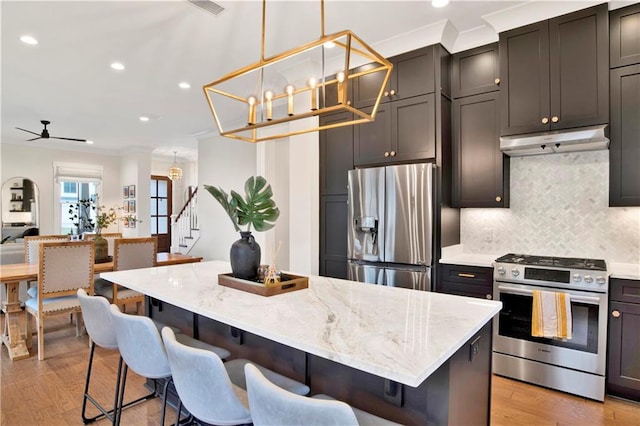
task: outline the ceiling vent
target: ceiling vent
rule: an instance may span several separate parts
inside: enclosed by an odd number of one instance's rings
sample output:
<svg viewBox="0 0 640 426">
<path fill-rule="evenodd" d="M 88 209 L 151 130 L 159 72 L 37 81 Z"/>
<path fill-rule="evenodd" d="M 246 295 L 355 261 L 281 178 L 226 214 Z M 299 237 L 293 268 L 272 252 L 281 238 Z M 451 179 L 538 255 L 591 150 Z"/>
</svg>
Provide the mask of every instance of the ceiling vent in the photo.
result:
<svg viewBox="0 0 640 426">
<path fill-rule="evenodd" d="M 217 16 L 225 10 L 222 6 L 209 0 L 188 0 L 188 2 L 195 6 L 212 14 Z"/>
</svg>

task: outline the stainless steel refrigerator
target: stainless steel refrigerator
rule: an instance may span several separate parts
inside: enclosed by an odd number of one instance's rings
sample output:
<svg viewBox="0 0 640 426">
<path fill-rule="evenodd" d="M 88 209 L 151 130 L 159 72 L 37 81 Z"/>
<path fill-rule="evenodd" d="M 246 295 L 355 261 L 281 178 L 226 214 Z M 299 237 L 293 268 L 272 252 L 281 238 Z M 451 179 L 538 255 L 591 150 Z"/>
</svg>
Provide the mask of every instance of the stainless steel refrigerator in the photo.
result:
<svg viewBox="0 0 640 426">
<path fill-rule="evenodd" d="M 433 254 L 433 182 L 434 176 L 433 165 L 428 163 L 359 169 L 348 172 L 348 267 L 349 279 L 368 283 L 431 291 L 431 271 Z"/>
</svg>

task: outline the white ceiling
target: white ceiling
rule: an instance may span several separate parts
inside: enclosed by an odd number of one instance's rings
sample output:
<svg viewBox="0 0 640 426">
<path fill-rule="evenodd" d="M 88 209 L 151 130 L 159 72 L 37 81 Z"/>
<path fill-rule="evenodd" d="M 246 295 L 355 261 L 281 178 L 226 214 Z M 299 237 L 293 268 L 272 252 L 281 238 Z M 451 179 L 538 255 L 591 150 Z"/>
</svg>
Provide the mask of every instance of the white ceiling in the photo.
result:
<svg viewBox="0 0 640 426">
<path fill-rule="evenodd" d="M 219 1 L 226 10 L 216 17 L 184 1 L 104 1 L 4 1 L 0 3 L 1 25 L 1 143 L 15 143 L 116 154 L 131 149 L 152 150 L 154 154 L 172 156 L 175 149 L 182 160 L 194 159 L 197 154 L 196 135 L 214 131 L 214 124 L 201 87 L 233 70 L 258 60 L 260 52 L 261 1 Z M 497 40 L 497 32 L 593 5 L 598 1 L 454 1 L 444 9 L 434 9 L 428 1 L 356 1 L 326 0 L 325 33 L 349 29 L 386 56 L 441 41 L 452 53 Z M 267 1 L 266 56 L 272 55 L 320 37 L 320 1 L 307 1 Z M 94 145 L 50 139 L 24 142 L 32 136 L 14 128 L 19 127 L 40 133 L 42 119 L 51 120 L 50 135 L 94 140 Z M 36 46 L 26 45 L 18 39 L 27 33 L 40 40 Z M 126 70 L 117 73 L 108 66 L 115 60 L 125 63 Z M 192 88 L 185 91 L 177 86 L 180 81 L 188 81 Z M 144 114 L 156 117 L 147 123 L 140 122 L 138 117 Z M 616 2 L 622 5 L 635 2 Z"/>
</svg>

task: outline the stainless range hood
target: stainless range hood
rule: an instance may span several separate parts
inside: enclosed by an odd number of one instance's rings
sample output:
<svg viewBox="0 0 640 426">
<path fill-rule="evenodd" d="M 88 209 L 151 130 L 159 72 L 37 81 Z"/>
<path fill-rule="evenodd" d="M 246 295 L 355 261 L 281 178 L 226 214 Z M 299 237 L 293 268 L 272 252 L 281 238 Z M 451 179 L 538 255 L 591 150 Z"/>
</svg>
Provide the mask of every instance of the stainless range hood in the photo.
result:
<svg viewBox="0 0 640 426">
<path fill-rule="evenodd" d="M 609 148 L 609 140 L 604 132 L 607 125 L 594 126 L 550 132 L 539 133 L 509 136 L 500 138 L 500 148 L 503 153 L 510 156 L 521 156 L 547 154 L 581 151 L 604 150 Z"/>
</svg>

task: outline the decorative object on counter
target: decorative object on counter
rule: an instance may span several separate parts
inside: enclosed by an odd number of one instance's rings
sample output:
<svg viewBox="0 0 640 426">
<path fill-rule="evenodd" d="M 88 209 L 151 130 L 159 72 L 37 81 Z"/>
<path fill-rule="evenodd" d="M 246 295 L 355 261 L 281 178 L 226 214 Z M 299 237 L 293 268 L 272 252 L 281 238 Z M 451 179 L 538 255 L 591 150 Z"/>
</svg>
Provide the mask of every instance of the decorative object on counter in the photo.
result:
<svg viewBox="0 0 640 426">
<path fill-rule="evenodd" d="M 251 227 L 260 232 L 269 230 L 275 226 L 275 222 L 279 216 L 280 212 L 272 198 L 273 194 L 271 187 L 263 176 L 252 176 L 247 179 L 244 186 L 245 197 L 232 190 L 229 195 L 221 188 L 205 185 L 204 188 L 219 202 L 230 218 L 236 231 L 240 232 L 241 238 L 232 244 L 230 252 L 230 262 L 233 273 L 233 277 L 243 279 L 254 280 L 257 276 L 261 255 L 260 247 L 251 233 Z M 248 226 L 244 232 L 239 226 Z"/>
<path fill-rule="evenodd" d="M 343 30 L 326 36 L 324 21 L 324 0 L 320 1 L 321 17 L 321 33 L 318 39 L 270 57 L 265 57 L 265 44 L 266 0 L 262 1 L 262 13 L 261 54 L 259 61 L 232 72 L 204 86 L 204 91 L 215 122 L 221 135 L 227 137 L 255 143 L 309 132 L 374 121 L 380 103 L 393 66 L 390 62 L 349 30 Z M 357 83 L 357 79 L 364 76 L 378 83 L 372 91 L 378 94 L 372 109 L 357 109 L 348 97 L 348 85 Z M 340 121 L 335 120 L 326 124 L 308 124 L 296 130 L 286 130 L 276 127 L 283 123 L 338 112 L 349 112 L 342 115 Z M 366 68 L 355 72 L 350 70 L 350 65 L 369 64 Z M 246 125 L 237 125 L 238 117 L 247 117 Z"/>
<path fill-rule="evenodd" d="M 218 274 L 218 281 L 219 285 L 267 297 L 303 289 L 308 288 L 308 277 L 291 274 L 282 274 L 279 282 L 271 284 L 264 284 L 258 281 L 241 279 L 235 277 L 230 274 Z"/>
<path fill-rule="evenodd" d="M 276 268 L 275 261 L 277 257 L 278 251 L 279 253 L 281 247 L 282 241 L 279 241 L 276 249 L 272 249 L 272 257 L 271 255 L 272 263 L 268 267 L 264 276 L 263 281 L 266 286 L 271 285 L 279 283 L 281 280 L 281 276 L 280 272 Z"/>
</svg>

